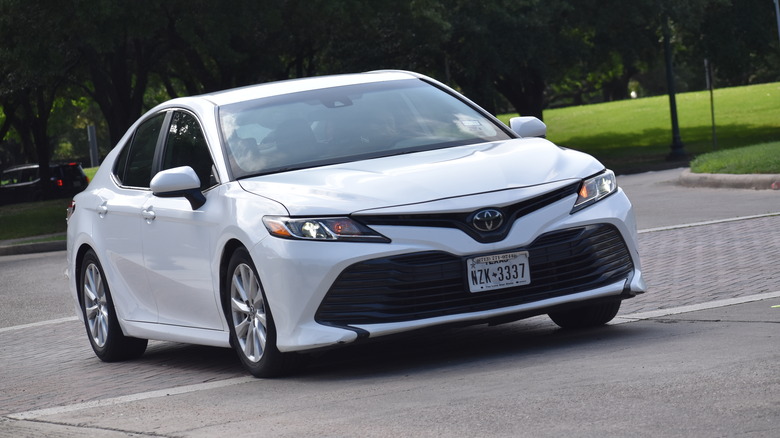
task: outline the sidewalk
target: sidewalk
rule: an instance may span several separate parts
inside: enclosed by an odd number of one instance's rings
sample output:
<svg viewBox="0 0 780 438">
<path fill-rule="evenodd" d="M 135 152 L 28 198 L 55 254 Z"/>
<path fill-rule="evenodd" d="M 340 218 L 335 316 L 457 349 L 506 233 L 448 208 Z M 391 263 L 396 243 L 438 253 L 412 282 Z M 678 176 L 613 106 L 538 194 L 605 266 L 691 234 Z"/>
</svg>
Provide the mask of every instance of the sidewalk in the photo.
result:
<svg viewBox="0 0 780 438">
<path fill-rule="evenodd" d="M 618 176 L 618 184 L 626 193 L 634 206 L 638 230 L 644 230 L 681 225 L 773 214 L 780 214 L 780 190 L 757 190 L 733 188 L 693 187 L 680 184 L 680 180 L 688 169 L 677 169 Z"/>
</svg>

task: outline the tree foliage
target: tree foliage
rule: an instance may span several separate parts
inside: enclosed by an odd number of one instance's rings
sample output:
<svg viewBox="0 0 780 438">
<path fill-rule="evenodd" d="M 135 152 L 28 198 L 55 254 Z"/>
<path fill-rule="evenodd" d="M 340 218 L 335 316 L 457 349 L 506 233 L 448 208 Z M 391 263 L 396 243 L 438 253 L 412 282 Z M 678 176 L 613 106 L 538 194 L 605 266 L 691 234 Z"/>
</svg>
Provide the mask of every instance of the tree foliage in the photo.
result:
<svg viewBox="0 0 780 438">
<path fill-rule="evenodd" d="M 131 124 L 147 109 L 165 99 L 269 81 L 316 75 L 393 68 L 419 71 L 448 83 L 493 112 L 510 111 L 541 117 L 545 107 L 627 98 L 631 80 L 647 90 L 656 90 L 654 74 L 661 62 L 661 25 L 670 23 L 681 76 L 700 77 L 704 56 L 717 67 L 717 79 L 727 86 L 780 79 L 780 51 L 771 2 L 764 0 L 519 0 L 369 0 L 233 0 L 225 3 L 206 0 L 137 0 L 130 2 L 111 0 L 0 0 L 0 168 L 14 161 L 48 161 L 55 146 L 82 136 L 61 131 L 66 127 L 82 129 L 86 119 L 100 126 L 106 149 L 117 142 Z M 691 79 L 685 83 L 700 87 L 704 81 Z M 84 157 L 82 145 L 71 150 Z"/>
</svg>

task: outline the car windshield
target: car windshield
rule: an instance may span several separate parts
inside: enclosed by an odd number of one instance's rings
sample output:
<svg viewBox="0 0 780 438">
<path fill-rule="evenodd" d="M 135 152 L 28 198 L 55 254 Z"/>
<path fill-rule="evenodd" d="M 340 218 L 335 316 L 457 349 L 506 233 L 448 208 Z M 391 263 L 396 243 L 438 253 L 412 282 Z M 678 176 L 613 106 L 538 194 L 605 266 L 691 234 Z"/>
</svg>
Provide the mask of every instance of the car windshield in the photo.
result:
<svg viewBox="0 0 780 438">
<path fill-rule="evenodd" d="M 419 80 L 408 80 L 354 85 L 297 93 L 222 106 L 219 110 L 219 119 L 233 175 L 237 178 L 294 169 L 483 142 L 509 139 L 509 135 L 492 121 L 464 102 L 437 88 Z"/>
</svg>

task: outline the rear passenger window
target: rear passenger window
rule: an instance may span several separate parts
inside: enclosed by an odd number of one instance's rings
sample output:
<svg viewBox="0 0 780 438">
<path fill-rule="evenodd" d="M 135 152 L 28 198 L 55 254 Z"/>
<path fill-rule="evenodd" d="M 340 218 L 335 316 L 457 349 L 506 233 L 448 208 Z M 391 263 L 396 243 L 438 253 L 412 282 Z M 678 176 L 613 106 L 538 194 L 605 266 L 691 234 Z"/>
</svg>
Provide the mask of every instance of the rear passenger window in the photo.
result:
<svg viewBox="0 0 780 438">
<path fill-rule="evenodd" d="M 131 141 L 121 152 L 114 170 L 114 175 L 123 186 L 146 188 L 150 187 L 155 150 L 163 122 L 165 118 L 165 112 L 142 123 L 137 129 Z"/>
</svg>

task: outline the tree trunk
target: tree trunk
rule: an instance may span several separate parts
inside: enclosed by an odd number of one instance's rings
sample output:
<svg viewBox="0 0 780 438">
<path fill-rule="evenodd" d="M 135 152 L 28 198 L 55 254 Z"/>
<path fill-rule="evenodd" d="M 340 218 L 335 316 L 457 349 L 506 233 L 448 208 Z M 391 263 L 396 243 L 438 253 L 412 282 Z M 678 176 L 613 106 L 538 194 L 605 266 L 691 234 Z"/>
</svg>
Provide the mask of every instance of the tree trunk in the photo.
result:
<svg viewBox="0 0 780 438">
<path fill-rule="evenodd" d="M 496 88 L 515 108 L 518 113 L 522 116 L 533 116 L 543 120 L 543 110 L 546 105 L 545 96 L 545 81 L 539 73 L 531 69 L 526 70 L 510 78 L 504 77 L 499 77 L 495 82 Z"/>
</svg>

